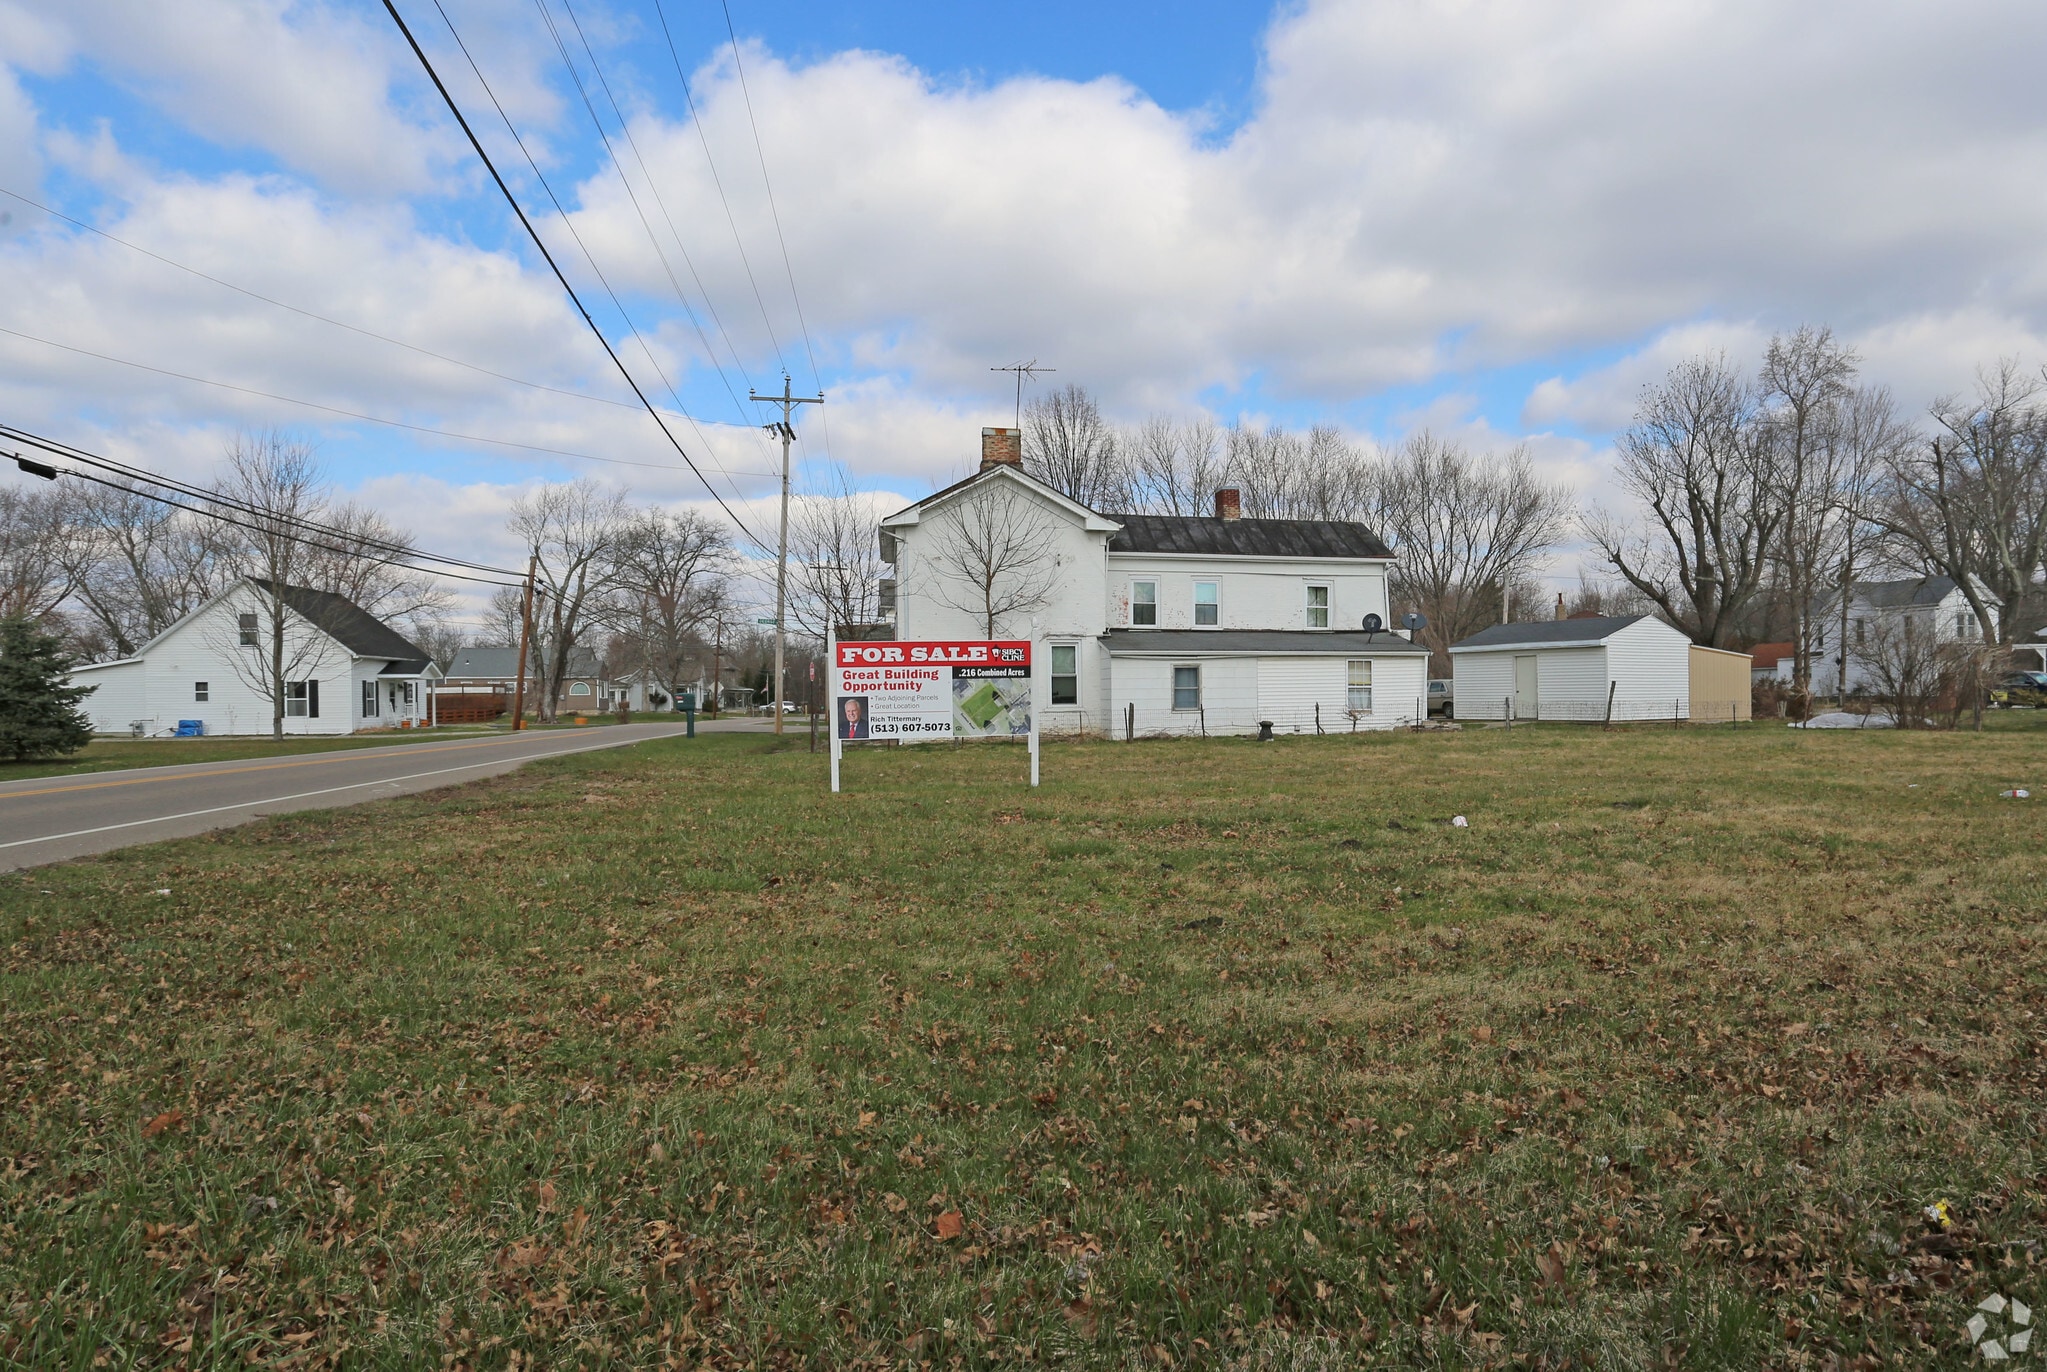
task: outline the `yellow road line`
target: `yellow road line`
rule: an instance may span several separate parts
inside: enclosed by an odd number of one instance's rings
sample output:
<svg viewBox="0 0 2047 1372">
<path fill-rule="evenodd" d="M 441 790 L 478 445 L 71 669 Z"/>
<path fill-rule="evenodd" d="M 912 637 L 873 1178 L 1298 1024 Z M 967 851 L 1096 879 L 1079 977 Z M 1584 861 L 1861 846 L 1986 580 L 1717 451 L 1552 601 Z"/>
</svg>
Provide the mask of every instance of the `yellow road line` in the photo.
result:
<svg viewBox="0 0 2047 1372">
<path fill-rule="evenodd" d="M 143 784 L 150 782 L 230 775 L 353 760 L 367 753 L 379 752 L 392 745 L 372 745 L 361 749 L 343 749 L 325 750 L 316 756 L 284 761 L 218 769 L 201 773 L 176 771 L 175 766 L 158 769 L 157 774 L 107 781 L 52 787 L 31 791 L 0 792 L 0 800 L 43 796 L 62 793 Z M 397 745 L 408 757 L 418 754 L 497 745 L 517 741 L 510 739 L 490 739 L 434 745 Z"/>
</svg>

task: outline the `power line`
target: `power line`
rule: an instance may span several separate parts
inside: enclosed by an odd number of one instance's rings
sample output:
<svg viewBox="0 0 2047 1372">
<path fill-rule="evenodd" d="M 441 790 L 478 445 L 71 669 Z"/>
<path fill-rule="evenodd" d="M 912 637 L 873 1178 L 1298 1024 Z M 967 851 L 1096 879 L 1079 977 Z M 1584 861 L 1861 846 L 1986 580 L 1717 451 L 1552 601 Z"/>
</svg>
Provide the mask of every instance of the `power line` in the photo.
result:
<svg viewBox="0 0 2047 1372">
<path fill-rule="evenodd" d="M 434 0 L 435 7 L 474 75 L 493 105 L 535 177 L 547 195 L 590 268 L 612 303 L 630 335 L 639 345 L 649 364 L 667 389 L 677 409 L 697 433 L 707 452 L 711 450 L 711 445 L 694 418 L 683 405 L 679 394 L 654 354 L 644 335 L 638 328 L 582 238 L 573 221 L 520 135 L 487 79 L 439 0 Z M 691 465 L 692 470 L 696 470 L 696 465 L 681 448 L 637 383 L 626 370 L 622 362 L 611 349 L 609 344 L 595 324 L 594 320 L 583 307 L 580 299 L 569 285 L 535 230 L 497 173 L 495 166 L 490 161 L 448 92 L 443 85 L 441 92 L 474 145 L 515 210 L 530 235 L 540 247 L 550 266 L 555 268 L 556 275 L 584 315 L 586 319 L 631 386 L 663 429 L 664 434 Z M 732 489 L 735 498 L 743 499 L 736 484 L 722 467 L 706 458 L 710 466 L 726 477 L 728 486 Z M 417 43 L 413 42 L 414 49 L 438 86 L 439 78 Z M 721 506 L 738 522 L 738 518 L 712 488 L 711 493 Z M 400 28 L 411 42 L 411 32 L 399 17 Z M 749 539 L 754 537 L 742 522 L 739 526 Z M 710 484 L 698 470 L 698 476 L 710 490 Z M 387 0 L 387 7 L 397 18 L 397 12 Z M 574 77 L 573 66 L 570 72 Z"/>
<path fill-rule="evenodd" d="M 764 185 L 794 304 L 804 338 L 806 353 L 813 375 L 814 386 L 822 393 L 821 377 L 817 365 L 811 336 L 801 303 L 764 153 L 745 77 L 728 0 L 721 0 L 731 42 L 735 66 L 763 178 Z M 820 417 L 827 458 L 830 454 L 828 420 L 821 412 Z"/>
<path fill-rule="evenodd" d="M 681 237 L 656 181 L 589 40 L 569 0 L 562 0 L 563 8 L 571 20 L 595 77 L 602 89 L 675 244 L 743 380 L 747 380 L 744 364 Z M 579 79 L 577 84 L 585 105 L 640 219 L 671 286 L 703 344 L 715 370 L 747 427 L 752 430 L 751 420 L 686 295 L 668 263 L 666 254 L 646 217 L 622 165 Z M 573 79 L 577 73 L 557 32 L 555 40 Z M 554 27 L 543 0 L 535 0 L 552 33 Z"/>
<path fill-rule="evenodd" d="M 13 454 L 18 466 L 31 474 L 46 477 L 69 476 L 137 496 L 256 533 L 283 537 L 304 546 L 345 556 L 359 556 L 366 552 L 384 554 L 378 561 L 407 565 L 436 576 L 490 586 L 522 585 L 449 570 L 446 565 L 418 566 L 421 562 L 474 568 L 506 576 L 518 576 L 515 572 L 421 552 L 413 547 L 342 531 L 300 517 L 259 510 L 217 493 L 198 491 L 182 483 L 126 467 L 0 423 L 0 434 L 120 475 L 122 480 L 111 480 L 88 471 L 53 467 Z M 136 486 L 138 480 L 206 503 L 198 506 Z M 296 530 L 306 530 L 323 537 L 343 537 L 357 546 L 349 547 L 323 542 Z M 252 524 L 221 512 L 222 508 L 263 518 L 263 524 Z"/>
<path fill-rule="evenodd" d="M 597 462 L 666 471 L 682 470 L 672 464 L 648 463 L 471 434 L 397 420 L 237 384 L 215 380 L 58 342 L 0 326 L 0 333 L 51 348 L 142 371 L 393 428 L 469 442 Z M 773 473 L 745 472 L 749 475 L 768 476 Z"/>
<path fill-rule="evenodd" d="M 383 0 L 387 9 L 511 208 L 594 335 L 669 442 L 740 531 L 758 546 L 766 545 L 729 506 L 682 447 L 603 334 L 526 215 L 430 61 L 391 0 Z"/>
</svg>

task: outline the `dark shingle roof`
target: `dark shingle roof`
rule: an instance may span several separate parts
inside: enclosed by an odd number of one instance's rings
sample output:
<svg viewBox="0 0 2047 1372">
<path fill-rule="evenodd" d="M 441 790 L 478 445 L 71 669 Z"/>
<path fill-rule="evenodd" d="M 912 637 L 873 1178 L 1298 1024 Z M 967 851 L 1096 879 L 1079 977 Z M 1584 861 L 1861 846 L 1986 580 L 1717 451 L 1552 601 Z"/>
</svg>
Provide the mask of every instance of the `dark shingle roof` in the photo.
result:
<svg viewBox="0 0 2047 1372">
<path fill-rule="evenodd" d="M 1122 525 L 1121 531 L 1111 536 L 1108 546 L 1110 552 L 1226 555 L 1230 556 L 1383 559 L 1394 556 L 1385 543 L 1363 524 L 1318 520 L 1240 519 L 1229 520 L 1192 516 L 1107 513 L 1103 516 Z"/>
<path fill-rule="evenodd" d="M 1931 576 L 1879 582 L 1855 582 L 1854 594 L 1872 607 L 1886 609 L 1937 605 L 1956 589 L 1957 582 L 1945 576 Z"/>
<path fill-rule="evenodd" d="M 1534 646 L 1595 642 L 1600 641 L 1649 616 L 1638 614 L 1634 615 L 1543 621 L 1495 625 L 1452 645 L 1452 649 L 1529 645 Z"/>
<path fill-rule="evenodd" d="M 286 584 L 278 589 L 282 600 L 290 609 L 341 643 L 348 651 L 362 657 L 388 659 L 391 665 L 385 670 L 403 675 L 423 671 L 430 664 L 427 654 L 382 621 L 341 595 Z M 252 577 L 249 581 L 267 594 L 272 591 L 272 582 Z"/>
<path fill-rule="evenodd" d="M 514 646 L 472 646 L 457 651 L 446 674 L 450 680 L 511 680 L 517 675 L 518 651 Z M 594 678 L 600 675 L 600 664 L 594 649 L 579 645 L 571 648 L 567 665 L 567 678 Z M 534 675 L 536 667 L 529 665 L 528 676 Z"/>
<path fill-rule="evenodd" d="M 1369 634 L 1359 631 L 1332 632 L 1295 630 L 1196 630 L 1112 629 L 1103 636 L 1109 653 L 1233 654 L 1426 655 L 1429 649 L 1387 630 Z"/>
</svg>

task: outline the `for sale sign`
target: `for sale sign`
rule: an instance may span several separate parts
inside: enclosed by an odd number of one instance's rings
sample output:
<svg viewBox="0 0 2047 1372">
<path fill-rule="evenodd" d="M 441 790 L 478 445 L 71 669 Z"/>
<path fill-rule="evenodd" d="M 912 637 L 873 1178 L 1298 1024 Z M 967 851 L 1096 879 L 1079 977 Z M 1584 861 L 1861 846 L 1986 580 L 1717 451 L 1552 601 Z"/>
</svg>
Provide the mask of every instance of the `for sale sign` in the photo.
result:
<svg viewBox="0 0 2047 1372">
<path fill-rule="evenodd" d="M 831 687 L 835 743 L 894 740 L 905 743 L 961 738 L 1027 737 L 1031 735 L 1031 649 L 1029 641 L 989 641 L 841 642 L 834 644 Z"/>
</svg>

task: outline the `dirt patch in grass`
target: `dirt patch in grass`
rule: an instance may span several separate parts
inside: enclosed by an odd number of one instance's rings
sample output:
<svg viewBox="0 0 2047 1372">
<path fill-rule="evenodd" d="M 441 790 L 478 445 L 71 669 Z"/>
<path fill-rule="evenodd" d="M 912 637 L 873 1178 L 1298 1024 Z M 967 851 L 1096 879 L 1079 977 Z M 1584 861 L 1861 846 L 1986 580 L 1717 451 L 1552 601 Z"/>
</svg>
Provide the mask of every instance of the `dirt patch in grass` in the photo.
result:
<svg viewBox="0 0 2047 1372">
<path fill-rule="evenodd" d="M 2047 736 L 1798 735 L 1765 728 L 1623 733 L 1537 729 L 1413 737 L 1052 745 L 1039 792 L 1021 788 L 1014 749 L 856 752 L 838 798 L 802 744 L 728 735 L 536 764 L 514 777 L 353 810 L 316 812 L 0 880 L 0 1362 L 25 1365 L 975 1366 L 1025 1362 L 1160 1366 L 1910 1367 L 1953 1356 L 1974 1303 L 2000 1290 L 2042 1308 L 2042 826 L 2036 806 L 1996 792 L 2047 778 Z"/>
</svg>

